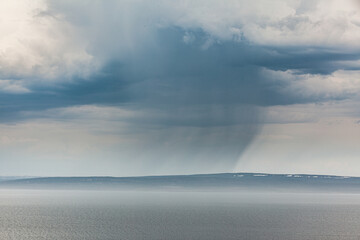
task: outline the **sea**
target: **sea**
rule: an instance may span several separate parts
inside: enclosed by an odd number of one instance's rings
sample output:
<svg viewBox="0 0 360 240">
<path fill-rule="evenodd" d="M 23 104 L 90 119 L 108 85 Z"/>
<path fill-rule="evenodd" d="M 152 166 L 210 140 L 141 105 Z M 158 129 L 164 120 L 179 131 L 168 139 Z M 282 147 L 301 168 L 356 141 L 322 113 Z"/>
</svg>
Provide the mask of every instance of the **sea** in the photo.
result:
<svg viewBox="0 0 360 240">
<path fill-rule="evenodd" d="M 203 240 L 243 239 L 250 240 L 355 240 L 360 239 L 360 194 L 319 193 L 256 192 L 165 191 L 117 191 L 43 190 L 5 190 L 0 190 L 0 239 L 33 240 L 47 239 L 52 240 L 134 240 L 138 239 L 169 240 L 184 239 Z"/>
</svg>

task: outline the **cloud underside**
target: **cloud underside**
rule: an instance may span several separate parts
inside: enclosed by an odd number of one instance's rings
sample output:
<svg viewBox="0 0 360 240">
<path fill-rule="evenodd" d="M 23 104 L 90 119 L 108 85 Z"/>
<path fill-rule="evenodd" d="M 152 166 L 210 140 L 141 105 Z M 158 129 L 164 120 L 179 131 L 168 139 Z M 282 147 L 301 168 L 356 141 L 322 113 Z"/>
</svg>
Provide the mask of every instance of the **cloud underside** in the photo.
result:
<svg viewBox="0 0 360 240">
<path fill-rule="evenodd" d="M 156 4 L 145 1 L 76 1 L 39 1 L 5 4 L 0 12 L 5 20 L 0 22 L 0 28 L 5 37 L 0 40 L 0 123 L 5 124 L 23 124 L 36 121 L 52 121 L 82 125 L 94 134 L 106 134 L 111 131 L 119 138 L 128 139 L 124 146 L 132 152 L 127 155 L 135 160 L 138 147 L 144 149 L 141 159 L 145 159 L 145 152 L 151 161 L 186 168 L 186 165 L 201 166 L 203 162 L 211 162 L 213 166 L 221 165 L 218 161 L 222 158 L 223 170 L 230 169 L 259 132 L 263 122 L 270 121 L 280 123 L 302 121 L 312 121 L 316 116 L 307 117 L 306 109 L 296 117 L 276 114 L 277 109 L 291 106 L 323 104 L 329 107 L 333 103 L 358 101 L 360 66 L 360 15 L 356 1 L 346 1 L 340 5 L 337 1 L 274 1 L 269 5 L 268 1 L 231 1 L 226 5 L 218 1 L 191 1 L 171 2 L 158 0 Z"/>
</svg>

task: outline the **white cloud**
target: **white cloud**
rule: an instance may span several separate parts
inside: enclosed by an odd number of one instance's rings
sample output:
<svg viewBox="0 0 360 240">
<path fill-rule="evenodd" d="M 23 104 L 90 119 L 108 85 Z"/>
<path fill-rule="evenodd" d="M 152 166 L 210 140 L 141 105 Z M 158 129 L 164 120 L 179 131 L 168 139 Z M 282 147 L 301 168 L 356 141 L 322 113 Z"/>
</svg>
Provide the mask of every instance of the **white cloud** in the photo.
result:
<svg viewBox="0 0 360 240">
<path fill-rule="evenodd" d="M 239 41 L 246 39 L 252 43 L 256 44 L 274 46 L 296 46 L 300 45 L 326 47 L 346 49 L 360 48 L 360 6 L 353 0 L 338 1 L 334 0 L 317 0 L 313 1 L 299 0 L 275 0 L 270 2 L 266 0 L 230 0 L 226 1 L 208 0 L 197 0 L 169 1 L 165 0 L 149 1 L 142 0 L 134 1 L 124 0 L 120 1 L 49 1 L 49 11 L 63 15 L 67 22 L 86 38 L 89 45 L 88 50 L 92 54 L 103 61 L 107 58 L 114 56 L 118 57 L 127 56 L 132 52 L 141 50 L 156 42 L 154 35 L 156 29 L 176 26 L 188 30 L 202 29 L 212 38 L 216 40 L 232 40 Z M 184 41 L 188 43 L 194 38 L 187 32 L 184 36 Z"/>
<path fill-rule="evenodd" d="M 359 96 L 360 87 L 360 83 L 358 80 L 360 77 L 360 70 L 352 71 L 339 70 L 329 75 L 315 74 L 296 74 L 296 72 L 292 70 L 282 71 L 276 71 L 265 69 L 263 69 L 264 75 L 268 76 L 268 81 L 272 81 L 275 87 L 281 82 L 280 86 L 277 90 L 281 93 L 289 93 L 296 98 L 300 98 L 313 100 L 313 102 L 320 102 L 326 100 L 349 98 Z"/>
<path fill-rule="evenodd" d="M 299 1 L 286 11 L 286 15 L 275 19 L 276 13 L 268 18 L 264 18 L 254 21 L 250 19 L 249 24 L 245 26 L 244 30 L 245 34 L 251 40 L 257 43 L 267 45 L 280 45 L 278 46 L 289 45 L 293 46 L 302 45 L 307 45 L 311 46 L 343 48 L 352 47 L 359 49 L 360 31 L 360 16 L 359 9 L 354 0 L 339 1 L 333 0 L 329 1 L 321 0 L 316 1 L 311 1 L 311 5 L 305 1 Z M 308 6 L 304 7 L 306 2 Z"/>
<path fill-rule="evenodd" d="M 240 0 L 218 1 L 214 0 L 206 1 L 201 0 L 167 1 L 162 0 L 152 1 L 75 1 L 18 0 L 14 1 L 0 1 L 0 79 L 25 79 L 30 82 L 39 81 L 68 81 L 74 76 L 85 77 L 98 69 L 101 65 L 114 58 L 119 59 L 130 57 L 134 53 L 157 43 L 155 36 L 156 29 L 177 26 L 186 30 L 203 29 L 210 36 L 203 49 L 207 48 L 216 40 L 229 40 L 242 41 L 244 38 L 253 43 L 263 45 L 290 46 L 304 45 L 325 47 L 358 49 L 360 44 L 360 7 L 354 0 L 338 1 L 334 0 L 328 1 L 323 0 L 309 1 L 292 0 L 288 1 L 280 0 L 272 1 L 262 0 L 252 1 Z M 184 37 L 184 42 L 191 43 L 194 37 L 187 33 Z"/>
<path fill-rule="evenodd" d="M 286 45 L 291 46 L 305 45 L 314 46 L 325 46 L 338 48 L 340 43 L 342 48 L 349 47 L 360 48 L 360 6 L 353 0 L 338 1 L 336 0 L 317 0 L 313 1 L 299 0 L 278 0 L 270 2 L 266 0 L 249 1 L 245 0 L 215 1 L 208 1 L 196 0 L 194 1 L 160 1 L 168 15 L 169 23 L 185 28 L 193 29 L 200 28 L 214 37 L 228 40 L 241 38 L 243 36 L 251 42 L 256 44 L 276 46 L 282 46 Z"/>
<path fill-rule="evenodd" d="M 48 10 L 45 0 L 17 0 L 15 1 L 0 1 L 0 77 L 7 79 L 27 79 L 27 81 L 56 80 L 68 80 L 71 76 L 76 75 L 85 76 L 91 72 L 95 64 L 93 57 L 86 52 L 86 43 L 81 42 L 74 28 L 69 24 L 62 20 L 62 15 L 51 15 L 45 14 Z"/>
</svg>

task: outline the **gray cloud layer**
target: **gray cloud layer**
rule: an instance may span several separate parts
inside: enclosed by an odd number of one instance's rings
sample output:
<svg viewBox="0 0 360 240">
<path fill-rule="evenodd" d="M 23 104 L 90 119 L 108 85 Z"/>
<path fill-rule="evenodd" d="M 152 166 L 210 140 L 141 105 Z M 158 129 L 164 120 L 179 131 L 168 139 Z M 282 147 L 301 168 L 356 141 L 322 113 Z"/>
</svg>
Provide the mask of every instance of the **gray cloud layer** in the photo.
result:
<svg viewBox="0 0 360 240">
<path fill-rule="evenodd" d="M 251 23 L 256 23 L 255 30 L 262 24 L 255 19 L 228 19 L 233 33 L 229 35 L 221 30 L 221 17 L 213 30 L 209 27 L 212 19 L 203 20 L 196 15 L 177 21 L 165 11 L 169 6 L 161 1 L 157 13 L 153 4 L 108 1 L 92 3 L 80 1 L 76 3 L 50 1 L 47 8 L 41 12 L 40 17 L 55 19 L 71 26 L 77 31 L 73 38 L 83 43 L 87 62 L 94 60 L 84 66 L 86 74 L 57 71 L 52 78 L 37 73 L 23 76 L 16 74 L 2 74 L 8 78 L 0 87 L 0 122 L 11 123 L 39 118 L 68 118 L 47 110 L 86 105 L 109 106 L 139 113 L 116 120 L 126 122 L 128 131 L 137 136 L 138 142 L 134 149 L 140 147 L 159 163 L 173 161 L 176 167 L 206 162 L 213 164 L 218 161 L 230 168 L 244 149 L 249 145 L 258 132 L 262 121 L 261 107 L 268 106 L 310 103 L 347 99 L 354 96 L 354 92 L 340 88 L 329 93 L 328 89 L 313 88 L 306 80 L 311 76 L 330 76 L 340 70 L 359 70 L 360 49 L 356 47 L 343 48 L 336 42 L 320 47 L 317 40 L 312 44 L 308 38 L 295 41 L 291 34 L 298 34 L 300 24 L 317 24 L 308 17 L 287 17 L 276 23 L 266 23 L 267 28 L 284 32 L 284 44 L 277 44 L 271 41 L 263 43 L 249 31 Z M 298 9 L 299 15 L 304 8 L 302 4 Z"/>
<path fill-rule="evenodd" d="M 3 112 L 2 119 L 9 119 L 11 115 L 22 118 L 17 113 L 25 110 L 32 111 L 86 104 L 120 105 L 126 108 L 141 108 L 170 111 L 174 109 L 196 106 L 227 106 L 246 105 L 261 106 L 282 105 L 343 99 L 350 97 L 347 92 L 339 92 L 334 95 L 322 95 L 300 94 L 294 91 L 284 92 L 283 90 L 293 85 L 295 81 L 302 81 L 298 76 L 315 73 L 325 75 L 331 74 L 335 71 L 346 68 L 343 63 L 360 59 L 358 53 L 335 53 L 331 51 L 322 49 L 294 48 L 280 48 L 255 46 L 249 43 L 229 41 L 214 43 L 207 49 L 202 48 L 208 39 L 207 34 L 200 30 L 190 32 L 176 27 L 158 30 L 156 37 L 156 43 L 142 51 L 134 53 L 129 57 L 124 59 L 111 58 L 102 68 L 87 79 L 83 79 L 75 76 L 71 82 L 60 83 L 47 85 L 35 83 L 28 86 L 30 91 L 23 94 L 1 93 L 1 99 Z M 271 74 L 263 69 L 278 71 L 292 70 L 294 72 L 285 76 Z M 184 42 L 184 37 L 190 34 L 193 39 L 191 43 Z"/>
</svg>

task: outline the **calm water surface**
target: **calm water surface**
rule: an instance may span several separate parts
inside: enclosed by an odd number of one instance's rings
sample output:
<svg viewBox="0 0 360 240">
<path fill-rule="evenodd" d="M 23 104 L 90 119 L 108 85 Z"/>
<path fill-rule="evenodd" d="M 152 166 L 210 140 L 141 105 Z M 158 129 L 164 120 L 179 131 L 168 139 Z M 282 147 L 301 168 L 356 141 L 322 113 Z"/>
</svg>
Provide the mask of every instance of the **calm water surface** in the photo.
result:
<svg viewBox="0 0 360 240">
<path fill-rule="evenodd" d="M 322 239 L 326 240 L 339 239 L 360 239 L 360 195 L 312 194 L 228 193 L 170 192 L 70 191 L 15 190 L 0 190 L 0 239 L 29 239 L 33 240 L 46 239 L 91 239 L 105 240 L 110 239 L 194 239 L 201 240 L 216 239 L 283 240 Z"/>
</svg>

